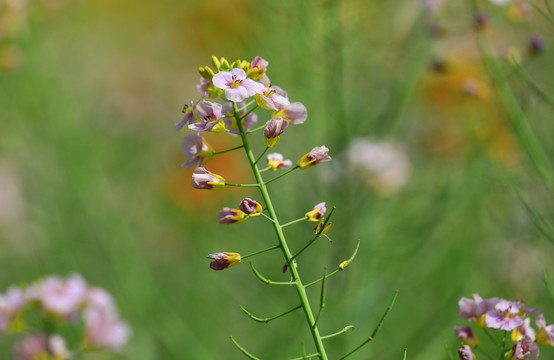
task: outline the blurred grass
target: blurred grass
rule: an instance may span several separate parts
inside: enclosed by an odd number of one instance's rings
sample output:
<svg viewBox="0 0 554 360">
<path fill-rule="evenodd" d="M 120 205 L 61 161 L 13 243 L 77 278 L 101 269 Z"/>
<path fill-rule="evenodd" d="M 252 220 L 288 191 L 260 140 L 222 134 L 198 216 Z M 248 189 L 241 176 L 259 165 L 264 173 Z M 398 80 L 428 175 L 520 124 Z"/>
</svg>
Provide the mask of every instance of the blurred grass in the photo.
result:
<svg viewBox="0 0 554 360">
<path fill-rule="evenodd" d="M 103 286 L 115 295 L 122 314 L 134 328 L 134 339 L 120 356 L 95 354 L 89 359 L 185 359 L 242 358 L 228 338 L 232 334 L 242 346 L 265 360 L 299 357 L 303 340 L 309 353 L 312 346 L 300 312 L 266 325 L 251 322 L 238 308 L 239 303 L 258 316 L 272 316 L 296 305 L 293 289 L 266 287 L 255 279 L 246 263 L 220 274 L 209 270 L 205 254 L 218 251 L 250 252 L 275 244 L 270 226 L 258 217 L 240 226 L 219 227 L 216 213 L 222 206 L 235 206 L 245 194 L 256 198 L 256 193 L 233 188 L 214 193 L 190 190 L 190 171 L 181 170 L 180 137 L 173 128 L 184 102 L 195 98 L 196 67 L 208 64 L 211 55 L 251 59 L 257 54 L 269 60 L 271 80 L 288 91 L 291 99 L 305 103 L 310 115 L 306 124 L 288 130 L 277 150 L 294 160 L 316 145 L 327 144 L 336 163 L 344 160 L 343 152 L 354 137 L 403 141 L 414 170 L 407 186 L 392 196 L 382 197 L 353 174 L 343 173 L 337 182 L 329 181 L 324 164 L 270 185 L 281 219 L 292 220 L 322 200 L 337 206 L 329 241 L 322 239 L 298 259 L 300 274 L 308 281 L 319 277 L 324 265 L 333 268 L 350 255 L 360 237 L 360 252 L 349 268 L 327 281 L 327 304 L 320 320 L 322 334 L 332 333 L 352 323 L 357 329 L 327 341 L 332 359 L 343 355 L 370 334 L 397 288 L 400 295 L 376 340 L 351 358 L 400 358 L 407 346 L 410 359 L 445 359 L 444 342 L 456 348 L 452 327 L 463 323 L 457 316 L 457 299 L 474 294 L 520 299 L 544 311 L 547 319 L 554 318 L 552 303 L 542 279 L 543 270 L 552 271 L 552 244 L 536 227 L 507 180 L 512 177 L 533 208 L 552 224 L 551 193 L 536 179 L 517 141 L 506 141 L 514 136 L 497 97 L 469 100 L 457 93 L 457 78 L 486 76 L 471 52 L 470 10 L 446 12 L 445 17 L 454 21 L 454 33 L 439 40 L 428 36 L 428 21 L 413 2 L 311 1 L 254 2 L 202 1 L 136 3 L 125 1 L 67 2 L 52 10 L 42 2 L 30 3 L 28 27 L 12 38 L 23 56 L 19 67 L 0 73 L 0 163 L 5 173 L 17 180 L 22 210 L 16 212 L 17 203 L 1 204 L 17 214 L 0 222 L 0 287 L 28 282 L 44 274 L 79 272 L 92 284 Z M 528 88 L 509 77 L 510 84 L 547 156 L 553 154 L 551 109 L 534 97 Z M 502 8 L 490 7 L 493 42 L 504 49 L 511 42 L 522 48 L 526 34 L 537 30 L 529 23 L 509 23 Z M 524 68 L 547 94 L 553 94 L 552 52 L 547 51 Z M 214 160 L 209 168 L 234 182 L 249 181 L 249 175 L 239 175 L 243 153 L 235 152 Z M 286 282 L 281 260 L 270 253 L 252 259 L 262 275 Z M 451 57 L 464 64 L 454 76 L 437 78 L 428 70 L 433 59 Z M 301 248 L 313 229 L 299 225 L 285 229 L 293 250 Z M 235 145 L 238 139 L 210 140 L 218 150 Z M 0 353 L 8 354 L 12 339 L 0 338 Z M 309 291 L 315 305 L 318 301 L 319 286 Z"/>
</svg>

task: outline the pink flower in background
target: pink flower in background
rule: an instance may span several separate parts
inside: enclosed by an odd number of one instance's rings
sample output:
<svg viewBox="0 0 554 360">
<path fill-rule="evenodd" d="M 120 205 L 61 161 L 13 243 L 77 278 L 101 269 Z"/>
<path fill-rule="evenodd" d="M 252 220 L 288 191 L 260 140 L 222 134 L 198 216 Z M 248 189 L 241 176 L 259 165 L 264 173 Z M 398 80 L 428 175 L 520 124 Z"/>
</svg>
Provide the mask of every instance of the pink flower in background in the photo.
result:
<svg viewBox="0 0 554 360">
<path fill-rule="evenodd" d="M 66 346 L 65 340 L 60 335 L 52 335 L 47 339 L 45 335 L 41 334 L 31 334 L 26 336 L 16 344 L 13 359 L 16 360 L 40 360 L 44 359 L 61 360 L 69 359 L 71 355 Z"/>
<path fill-rule="evenodd" d="M 307 119 L 307 109 L 301 102 L 295 102 L 290 104 L 284 105 L 281 103 L 277 103 L 277 109 L 278 111 L 276 115 L 281 117 L 290 122 L 291 124 L 296 125 L 304 123 Z"/>
<path fill-rule="evenodd" d="M 229 100 L 235 102 L 239 102 L 260 92 L 266 88 L 261 84 L 251 79 L 247 78 L 245 71 L 239 68 L 235 68 L 228 72 L 220 72 L 214 75 L 212 81 L 215 86 L 220 89 L 225 90 L 225 97 Z"/>
<path fill-rule="evenodd" d="M 470 326 L 465 326 L 461 327 L 454 327 L 454 331 L 456 335 L 464 344 L 468 345 L 472 348 L 473 348 L 479 345 L 479 341 L 477 339 Z"/>
<path fill-rule="evenodd" d="M 84 279 L 80 275 L 74 274 L 66 279 L 63 279 L 56 276 L 48 276 L 41 282 L 37 283 L 32 293 L 34 298 L 38 299 L 43 310 L 64 317 L 69 317 L 75 315 L 80 309 L 85 300 L 85 296 L 87 291 L 87 285 Z"/>
<path fill-rule="evenodd" d="M 464 319 L 468 319 L 476 324 L 481 327 L 486 327 L 485 319 L 485 315 L 488 311 L 493 310 L 495 306 L 501 299 L 494 297 L 496 298 L 487 299 L 483 300 L 478 294 L 473 294 L 474 300 L 463 297 L 458 302 L 459 307 L 458 314 L 460 318 Z"/>
<path fill-rule="evenodd" d="M 103 348 L 118 352 L 127 342 L 131 335 L 130 327 L 118 317 L 116 313 L 108 309 L 104 309 L 96 307 L 90 307 L 85 310 L 84 315 L 86 337 L 88 346 L 94 348 Z"/>
</svg>

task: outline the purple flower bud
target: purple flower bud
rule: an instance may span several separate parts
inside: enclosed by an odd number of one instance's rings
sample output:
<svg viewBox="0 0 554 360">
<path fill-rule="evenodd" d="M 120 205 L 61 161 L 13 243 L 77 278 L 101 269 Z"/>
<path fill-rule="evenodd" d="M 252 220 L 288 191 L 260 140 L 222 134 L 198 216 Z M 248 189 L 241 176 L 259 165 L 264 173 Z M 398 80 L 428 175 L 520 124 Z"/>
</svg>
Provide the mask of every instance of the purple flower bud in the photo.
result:
<svg viewBox="0 0 554 360">
<path fill-rule="evenodd" d="M 257 56 L 252 60 L 251 65 L 251 67 L 254 68 L 259 66 L 259 74 L 261 74 L 265 72 L 269 63 L 265 60 L 262 58 L 258 56 Z"/>
<path fill-rule="evenodd" d="M 325 146 L 319 146 L 321 147 L 316 147 L 312 149 L 309 153 L 305 155 L 300 159 L 299 159 L 297 163 L 300 169 L 305 169 L 309 167 L 313 166 L 321 162 L 331 161 L 331 157 L 328 154 L 329 149 Z"/>
<path fill-rule="evenodd" d="M 264 130 L 265 142 L 266 146 L 270 147 L 274 147 L 278 143 L 280 136 L 288 126 L 290 124 L 285 120 L 281 118 L 275 117 L 267 122 Z"/>
<path fill-rule="evenodd" d="M 198 167 L 194 172 L 192 177 L 192 181 L 191 183 L 194 188 L 199 189 L 219 189 L 225 187 L 225 179 L 219 175 L 212 173 L 208 171 L 203 167 Z"/>
<path fill-rule="evenodd" d="M 307 217 L 306 221 L 319 221 L 319 219 L 323 217 L 323 216 L 326 212 L 325 202 L 322 202 L 316 205 L 315 205 L 311 211 L 306 213 L 305 216 Z"/>
<path fill-rule="evenodd" d="M 249 198 L 243 198 L 241 202 L 239 207 L 241 211 L 242 211 L 250 216 L 256 216 L 260 214 L 263 210 L 262 205 L 257 202 L 256 201 Z"/>
<path fill-rule="evenodd" d="M 460 348 L 459 347 L 458 353 L 461 360 L 474 360 L 475 358 L 472 352 L 470 347 L 467 345 L 465 345 Z"/>
<path fill-rule="evenodd" d="M 479 342 L 475 336 L 470 326 L 464 326 L 462 327 L 454 327 L 454 331 L 457 337 L 461 339 L 464 344 L 468 345 L 472 348 L 473 348 L 479 345 Z"/>
<path fill-rule="evenodd" d="M 525 336 L 520 340 L 515 343 L 510 352 L 510 359 L 516 360 L 533 360 L 537 359 L 540 353 L 539 348 L 535 342 L 529 337 Z"/>
<path fill-rule="evenodd" d="M 208 258 L 215 260 L 210 263 L 210 268 L 217 271 L 225 269 L 236 265 L 240 263 L 241 259 L 240 254 L 231 252 L 222 252 L 218 253 L 209 254 Z"/>
<path fill-rule="evenodd" d="M 248 217 L 249 216 L 242 211 L 236 209 L 232 209 L 228 207 L 224 207 L 219 213 L 219 223 L 222 224 L 243 223 Z"/>
</svg>

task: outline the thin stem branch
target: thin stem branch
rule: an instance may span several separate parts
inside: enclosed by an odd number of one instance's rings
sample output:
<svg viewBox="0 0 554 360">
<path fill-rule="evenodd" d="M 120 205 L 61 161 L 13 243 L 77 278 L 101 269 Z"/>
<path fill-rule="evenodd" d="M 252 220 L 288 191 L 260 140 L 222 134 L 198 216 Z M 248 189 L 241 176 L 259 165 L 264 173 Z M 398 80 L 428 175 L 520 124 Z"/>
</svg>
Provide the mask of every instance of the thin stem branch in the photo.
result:
<svg viewBox="0 0 554 360">
<path fill-rule="evenodd" d="M 352 325 L 348 325 L 339 331 L 329 335 L 323 336 L 322 335 L 322 339 L 328 339 L 336 336 L 348 332 L 346 331 L 351 330 L 349 329 L 355 330 L 355 327 Z"/>
<path fill-rule="evenodd" d="M 324 270 L 322 284 L 320 296 L 320 301 L 318 313 L 315 320 L 314 325 L 315 326 L 316 325 L 325 306 L 325 291 L 326 279 L 327 267 L 324 267 Z"/>
<path fill-rule="evenodd" d="M 299 168 L 299 167 L 297 164 L 296 166 L 281 174 L 265 182 L 264 185 L 267 185 L 272 182 L 286 175 Z"/>
<path fill-rule="evenodd" d="M 252 360 L 260 360 L 260 359 L 249 353 L 247 350 L 240 346 L 232 336 L 230 336 L 230 338 L 233 343 L 237 348 L 240 351 L 247 357 Z"/>
<path fill-rule="evenodd" d="M 254 273 L 258 279 L 268 285 L 295 285 L 295 283 L 293 282 L 274 282 L 266 278 L 259 273 L 254 267 L 252 263 L 250 263 L 251 268 Z"/>
<path fill-rule="evenodd" d="M 273 207 L 270 195 L 258 169 L 254 164 L 255 160 L 254 156 L 249 144 L 246 132 L 245 132 L 238 113 L 236 103 L 233 103 L 234 112 L 237 123 L 244 146 L 244 149 L 254 175 L 259 186 L 260 192 L 265 203 L 270 217 L 274 220 L 273 227 L 279 242 L 284 258 L 289 266 L 289 270 L 296 288 L 299 299 L 307 321 L 316 348 L 320 356 L 321 360 L 328 360 L 325 349 L 318 330 L 317 326 L 313 326 L 314 322 L 314 318 L 306 292 L 297 270 L 294 265 L 293 260 L 284 235 Z"/>
<path fill-rule="evenodd" d="M 319 356 L 321 354 L 317 353 L 314 353 L 316 354 L 311 354 L 305 355 L 301 357 L 292 359 L 290 360 L 301 360 L 314 358 Z"/>
<path fill-rule="evenodd" d="M 284 228 L 285 227 L 299 222 L 306 221 L 307 217 L 305 215 L 304 217 L 291 221 L 282 225 L 281 224 L 281 228 Z"/>
<path fill-rule="evenodd" d="M 261 125 L 263 126 L 260 126 L 248 131 L 249 132 L 245 132 L 246 135 L 248 135 L 252 133 L 256 132 L 265 128 L 265 125 Z"/>
<path fill-rule="evenodd" d="M 260 318 L 253 315 L 249 312 L 242 306 L 240 306 L 244 313 L 248 316 L 253 320 L 257 322 L 266 323 L 284 316 L 298 309 L 302 308 L 302 305 L 299 305 L 295 307 L 286 311 L 285 312 L 270 318 Z"/>
<path fill-rule="evenodd" d="M 270 221 L 274 223 L 275 221 L 271 218 L 263 213 L 260 213 L 260 215 L 261 215 Z"/>
<path fill-rule="evenodd" d="M 270 147 L 266 146 L 266 147 L 255 161 L 254 164 L 255 165 L 260 161 L 264 154 L 268 151 Z"/>
<path fill-rule="evenodd" d="M 396 290 L 394 297 L 381 318 L 380 322 L 378 324 L 371 335 L 361 344 L 353 350 L 348 353 L 338 360 L 342 360 L 346 358 L 354 353 L 369 342 L 373 341 L 388 314 L 392 308 L 395 302 L 399 292 Z"/>
<path fill-rule="evenodd" d="M 239 146 L 231 148 L 226 150 L 215 152 L 214 151 L 213 155 L 217 155 L 222 154 L 228 152 L 229 152 L 240 149 L 244 147 L 244 145 L 239 145 Z"/>
<path fill-rule="evenodd" d="M 259 185 L 257 184 L 238 184 L 230 183 L 226 182 L 225 185 L 227 186 L 244 187 L 259 187 Z"/>
<path fill-rule="evenodd" d="M 245 255 L 246 256 L 241 256 L 241 260 L 243 260 L 249 257 L 251 257 L 262 253 L 276 249 L 280 247 L 280 245 L 276 245 L 262 250 L 260 250 L 256 252 Z"/>
</svg>

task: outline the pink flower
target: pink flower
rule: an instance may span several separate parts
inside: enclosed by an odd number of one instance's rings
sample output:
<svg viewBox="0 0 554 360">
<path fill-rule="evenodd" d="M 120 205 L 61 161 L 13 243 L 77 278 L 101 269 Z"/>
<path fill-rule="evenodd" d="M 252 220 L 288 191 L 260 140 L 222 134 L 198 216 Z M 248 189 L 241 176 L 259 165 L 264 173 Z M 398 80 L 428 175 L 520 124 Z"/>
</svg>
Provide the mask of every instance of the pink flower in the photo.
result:
<svg viewBox="0 0 554 360">
<path fill-rule="evenodd" d="M 278 111 L 279 109 L 283 109 L 287 107 L 290 103 L 285 92 L 279 87 L 268 84 L 264 91 L 255 95 L 256 101 L 258 105 L 268 110 Z"/>
<path fill-rule="evenodd" d="M 220 104 L 206 101 L 202 101 L 196 106 L 196 110 L 201 121 L 189 124 L 189 129 L 196 131 L 210 131 L 219 132 L 224 130 L 224 125 L 222 120 L 222 105 Z"/>
<path fill-rule="evenodd" d="M 225 97 L 229 100 L 235 102 L 239 102 L 258 93 L 263 90 L 264 86 L 261 84 L 251 79 L 247 78 L 245 71 L 239 68 L 235 68 L 228 72 L 220 72 L 214 75 L 212 82 L 218 88 L 225 90 Z"/>
<path fill-rule="evenodd" d="M 92 348 L 103 348 L 118 352 L 127 342 L 131 335 L 130 327 L 124 322 L 119 319 L 116 313 L 95 307 L 86 308 L 84 315 L 85 327 L 85 334 L 87 341 L 87 345 Z"/>
<path fill-rule="evenodd" d="M 293 103 L 284 105 L 283 103 L 276 103 L 278 111 L 275 116 L 279 116 L 290 122 L 290 123 L 294 125 L 301 124 L 305 122 L 307 118 L 307 109 L 302 103 L 298 102 Z"/>
<path fill-rule="evenodd" d="M 219 222 L 220 224 L 224 224 L 241 223 L 247 220 L 248 216 L 247 214 L 240 210 L 234 209 L 228 208 L 230 207 L 224 207 L 219 213 Z"/>
<path fill-rule="evenodd" d="M 182 167 L 186 169 L 194 165 L 199 166 L 207 159 L 211 160 L 214 156 L 214 152 L 212 148 L 207 143 L 201 135 L 197 134 L 189 134 L 183 139 L 182 146 L 182 152 L 188 159 L 183 163 Z"/>
<path fill-rule="evenodd" d="M 268 161 L 268 166 L 270 166 L 272 171 L 276 171 L 278 169 L 287 169 L 291 167 L 293 163 L 289 160 L 284 160 L 284 158 L 282 154 L 278 153 L 271 153 L 273 154 L 268 154 L 266 157 L 267 163 Z"/>
<path fill-rule="evenodd" d="M 525 337 L 515 343 L 510 352 L 509 358 L 515 360 L 534 360 L 538 358 L 540 352 L 538 347 L 536 343 L 529 337 Z"/>
<path fill-rule="evenodd" d="M 266 72 L 267 68 L 269 64 L 266 60 L 258 56 L 256 56 L 251 62 L 251 70 L 249 71 L 249 75 L 253 77 L 254 80 L 258 80 L 264 76 Z M 258 70 L 256 71 L 253 70 Z"/>
<path fill-rule="evenodd" d="M 275 117 L 267 121 L 264 131 L 265 141 L 266 146 L 270 147 L 274 147 L 278 143 L 280 136 L 288 126 L 289 124 L 285 119 Z"/>
<path fill-rule="evenodd" d="M 312 149 L 309 153 L 305 155 L 300 159 L 298 160 L 297 164 L 301 169 L 305 169 L 309 167 L 313 166 L 321 162 L 331 161 L 331 157 L 328 154 L 329 149 L 325 146 L 319 146 L 321 147 L 316 147 Z"/>
<path fill-rule="evenodd" d="M 225 179 L 219 175 L 210 172 L 203 167 L 198 167 L 194 172 L 192 177 L 192 181 L 191 183 L 194 188 L 199 189 L 219 189 L 225 187 Z"/>
<path fill-rule="evenodd" d="M 306 221 L 319 221 L 323 216 L 326 212 L 325 202 L 318 203 L 320 204 L 315 205 L 311 211 L 306 213 L 305 216 L 307 217 Z"/>
<path fill-rule="evenodd" d="M 218 253 L 209 254 L 208 258 L 215 260 L 210 263 L 210 268 L 217 271 L 221 270 L 238 265 L 241 261 L 240 254 L 232 252 L 222 252 Z"/>
<path fill-rule="evenodd" d="M 67 318 L 75 315 L 80 309 L 85 300 L 85 296 L 87 291 L 87 285 L 84 279 L 80 275 L 74 274 L 66 279 L 62 279 L 55 276 L 48 276 L 43 281 L 36 284 L 34 296 L 38 299 L 42 307 L 46 312 L 55 314 Z"/>
<path fill-rule="evenodd" d="M 522 325 L 523 321 L 520 315 L 522 315 L 524 311 L 524 305 L 520 302 L 512 302 L 505 300 L 501 300 L 495 305 L 494 310 L 487 311 L 485 320 L 487 327 L 510 331 Z"/>
<path fill-rule="evenodd" d="M 47 339 L 45 335 L 41 334 L 31 334 L 26 336 L 15 345 L 14 360 L 26 360 L 49 359 L 62 360 L 69 359 L 71 355 L 67 349 L 65 341 L 60 335 L 52 335 Z"/>
<path fill-rule="evenodd" d="M 485 318 L 485 314 L 489 311 L 495 308 L 495 305 L 502 299 L 496 298 L 487 299 L 483 300 L 478 294 L 473 294 L 474 300 L 463 297 L 458 302 L 459 307 L 458 314 L 460 318 L 470 320 L 480 327 L 486 327 Z"/>
</svg>

